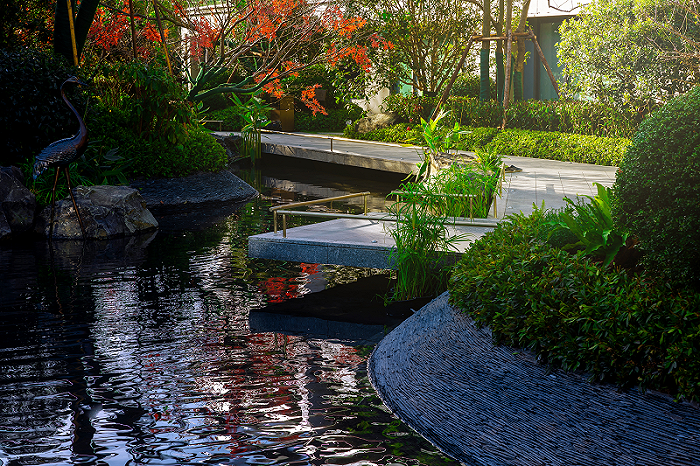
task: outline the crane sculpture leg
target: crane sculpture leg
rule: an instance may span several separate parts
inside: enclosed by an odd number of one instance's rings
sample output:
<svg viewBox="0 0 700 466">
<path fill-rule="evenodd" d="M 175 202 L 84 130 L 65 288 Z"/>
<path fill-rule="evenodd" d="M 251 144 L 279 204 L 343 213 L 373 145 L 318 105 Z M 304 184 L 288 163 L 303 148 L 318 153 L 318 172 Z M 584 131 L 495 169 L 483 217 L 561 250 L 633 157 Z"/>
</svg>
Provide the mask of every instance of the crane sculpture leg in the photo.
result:
<svg viewBox="0 0 700 466">
<path fill-rule="evenodd" d="M 76 201 L 72 192 L 72 187 L 70 181 L 69 170 L 67 166 L 62 167 L 56 167 L 55 179 L 52 191 L 51 206 L 51 213 L 49 231 L 49 241 L 52 237 L 54 220 L 55 204 L 55 195 L 59 174 L 62 168 L 66 177 L 69 192 L 80 226 L 83 239 L 85 239 L 85 231 L 84 227 Z"/>
</svg>

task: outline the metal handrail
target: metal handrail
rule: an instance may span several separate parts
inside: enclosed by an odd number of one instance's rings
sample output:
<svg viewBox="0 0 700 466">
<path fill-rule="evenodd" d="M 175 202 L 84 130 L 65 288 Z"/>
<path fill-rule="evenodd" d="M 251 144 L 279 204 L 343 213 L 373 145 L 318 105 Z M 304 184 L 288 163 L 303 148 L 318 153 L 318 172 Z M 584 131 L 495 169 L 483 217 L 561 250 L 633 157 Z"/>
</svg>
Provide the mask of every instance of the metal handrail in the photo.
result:
<svg viewBox="0 0 700 466">
<path fill-rule="evenodd" d="M 394 222 L 398 221 L 398 217 L 390 214 L 384 215 L 366 215 L 339 213 L 325 212 L 293 211 L 289 211 L 279 210 L 278 214 L 286 214 L 313 217 L 326 218 L 347 218 L 374 221 L 379 221 Z M 493 227 L 497 225 L 499 221 L 483 221 L 483 219 L 467 220 L 467 217 L 445 217 L 447 223 L 451 225 L 464 226 L 470 226 Z"/>
<path fill-rule="evenodd" d="M 295 215 L 313 217 L 336 218 L 346 218 L 365 219 L 373 221 L 397 221 L 397 217 L 392 215 L 378 216 L 367 216 L 367 196 L 372 193 L 366 191 L 364 192 L 326 198 L 316 200 L 306 201 L 284 204 L 268 208 L 273 214 L 274 233 L 278 234 L 278 225 L 277 214 L 282 215 L 283 233 L 283 237 L 286 238 L 286 215 Z M 363 196 L 364 206 L 364 214 L 360 215 L 340 213 L 312 212 L 285 210 L 290 208 L 313 205 L 359 197 Z M 469 221 L 465 220 L 459 220 L 459 217 L 446 217 L 450 224 L 461 226 L 478 226 L 491 227 L 496 223 L 486 222 L 475 222 L 473 215 L 473 199 L 476 195 L 466 194 L 453 194 L 435 193 L 439 196 L 454 197 L 470 197 L 470 214 Z M 498 191 L 500 196 L 502 196 L 502 181 L 505 180 L 505 163 L 503 163 L 500 170 Z M 494 217 L 497 218 L 496 201 L 496 196 L 494 196 Z M 393 191 L 390 195 L 395 194 L 398 200 L 398 194 L 406 194 L 402 191 Z"/>
<path fill-rule="evenodd" d="M 366 191 L 365 192 L 357 193 L 309 201 L 305 201 L 285 204 L 273 207 L 268 210 L 274 213 L 273 217 L 274 233 L 277 234 L 278 228 L 277 215 L 282 214 L 283 232 L 283 237 L 286 237 L 286 214 L 297 215 L 304 213 L 301 211 L 292 211 L 286 210 L 282 211 L 281 209 L 320 204 L 327 202 L 331 202 L 338 200 L 343 200 L 362 196 L 364 203 L 364 214 L 367 215 L 367 196 L 371 194 L 370 192 Z"/>
</svg>

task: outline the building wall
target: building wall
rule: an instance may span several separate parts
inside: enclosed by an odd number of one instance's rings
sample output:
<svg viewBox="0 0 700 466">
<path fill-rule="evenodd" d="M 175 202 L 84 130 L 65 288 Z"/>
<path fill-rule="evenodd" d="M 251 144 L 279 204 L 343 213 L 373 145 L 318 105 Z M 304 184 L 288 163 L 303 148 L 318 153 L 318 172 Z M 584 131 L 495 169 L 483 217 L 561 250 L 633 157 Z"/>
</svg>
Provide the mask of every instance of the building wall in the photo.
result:
<svg viewBox="0 0 700 466">
<path fill-rule="evenodd" d="M 524 72 L 524 99 L 556 100 L 557 98 L 555 90 L 531 40 L 527 42 L 527 49 L 530 54 Z M 561 68 L 558 63 L 556 44 L 560 41 L 559 27 L 567 17 L 546 17 L 542 18 L 530 18 L 529 22 L 533 29 L 544 56 L 548 63 L 556 80 L 561 82 Z"/>
</svg>

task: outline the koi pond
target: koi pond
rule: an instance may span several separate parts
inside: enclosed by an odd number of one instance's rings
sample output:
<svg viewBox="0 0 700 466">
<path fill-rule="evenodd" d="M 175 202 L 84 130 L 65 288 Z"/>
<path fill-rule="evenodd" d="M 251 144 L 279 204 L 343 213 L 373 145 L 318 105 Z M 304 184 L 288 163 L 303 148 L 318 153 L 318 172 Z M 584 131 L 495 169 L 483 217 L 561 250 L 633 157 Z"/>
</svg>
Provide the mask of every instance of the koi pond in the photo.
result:
<svg viewBox="0 0 700 466">
<path fill-rule="evenodd" d="M 147 465 L 389 465 L 456 465 L 387 411 L 367 380 L 366 363 L 372 344 L 335 338 L 253 328 L 250 317 L 267 305 L 348 282 L 373 272 L 361 269 L 247 259 L 247 235 L 272 230 L 269 207 L 283 201 L 312 199 L 365 190 L 373 192 L 371 207 L 376 208 L 400 180 L 360 172 L 347 177 L 347 170 L 319 172 L 319 166 L 305 166 L 275 158 L 262 160 L 259 170 L 246 169 L 239 173 L 263 194 L 228 216 L 185 227 L 162 220 L 163 228 L 156 234 L 107 242 L 65 243 L 52 249 L 42 241 L 0 246 L 0 466 L 51 464 Z"/>
</svg>

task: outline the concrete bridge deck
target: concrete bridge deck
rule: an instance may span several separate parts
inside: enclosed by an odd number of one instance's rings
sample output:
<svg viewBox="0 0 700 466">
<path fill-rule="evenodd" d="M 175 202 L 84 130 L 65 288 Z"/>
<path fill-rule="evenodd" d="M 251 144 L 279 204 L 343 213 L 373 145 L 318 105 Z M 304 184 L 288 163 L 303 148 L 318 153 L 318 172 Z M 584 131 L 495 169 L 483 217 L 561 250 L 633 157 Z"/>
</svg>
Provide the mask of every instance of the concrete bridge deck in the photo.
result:
<svg viewBox="0 0 700 466">
<path fill-rule="evenodd" d="M 361 267 L 390 268 L 389 258 L 394 242 L 381 223 L 367 220 L 339 219 L 316 224 L 288 229 L 286 239 L 281 232 L 256 235 L 249 238 L 249 256 L 254 257 L 313 263 L 328 263 Z M 616 167 L 612 167 L 523 157 L 505 157 L 504 162 L 522 169 L 523 171 L 506 174 L 502 198 L 497 199 L 497 212 L 490 214 L 492 222 L 500 221 L 507 215 L 520 212 L 527 214 L 532 212 L 534 204 L 540 207 L 544 201 L 545 208 L 562 208 L 565 204 L 563 198 L 597 194 L 594 182 L 610 187 L 614 183 Z M 409 173 L 421 159 L 421 147 L 404 147 L 399 145 L 350 140 L 333 137 L 332 148 L 330 139 L 300 134 L 263 133 L 264 151 L 286 156 L 397 173 Z M 470 234 L 460 247 L 464 250 L 470 242 L 486 233 L 493 227 L 471 227 L 460 227 L 460 232 Z"/>
</svg>

